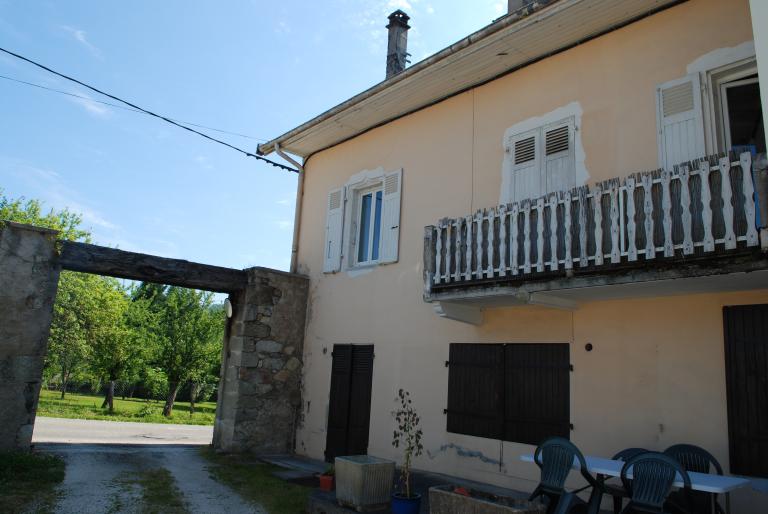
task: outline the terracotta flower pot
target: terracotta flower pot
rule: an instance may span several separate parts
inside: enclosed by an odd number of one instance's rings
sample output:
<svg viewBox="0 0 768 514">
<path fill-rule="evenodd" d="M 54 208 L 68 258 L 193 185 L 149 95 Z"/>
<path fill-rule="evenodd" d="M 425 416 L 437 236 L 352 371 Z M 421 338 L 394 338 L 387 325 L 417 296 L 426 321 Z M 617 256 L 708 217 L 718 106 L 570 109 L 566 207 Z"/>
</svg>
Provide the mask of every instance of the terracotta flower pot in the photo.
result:
<svg viewBox="0 0 768 514">
<path fill-rule="evenodd" d="M 334 476 L 330 475 L 320 474 L 319 477 L 320 489 L 323 491 L 332 491 L 334 487 Z"/>
</svg>

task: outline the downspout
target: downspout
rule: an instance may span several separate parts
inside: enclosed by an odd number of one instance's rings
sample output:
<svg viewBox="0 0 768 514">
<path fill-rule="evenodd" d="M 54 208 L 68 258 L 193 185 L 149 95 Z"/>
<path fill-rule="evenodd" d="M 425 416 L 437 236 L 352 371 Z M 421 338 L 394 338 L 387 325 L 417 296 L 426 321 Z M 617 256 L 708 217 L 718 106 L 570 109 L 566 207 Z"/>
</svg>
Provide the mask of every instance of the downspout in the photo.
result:
<svg viewBox="0 0 768 514">
<path fill-rule="evenodd" d="M 290 266 L 289 272 L 296 273 L 298 264 L 297 260 L 298 256 L 299 240 L 301 215 L 303 194 L 304 178 L 305 171 L 303 165 L 281 150 L 279 143 L 275 143 L 274 148 L 275 152 L 282 158 L 293 165 L 299 170 L 296 195 L 294 222 Z"/>
</svg>

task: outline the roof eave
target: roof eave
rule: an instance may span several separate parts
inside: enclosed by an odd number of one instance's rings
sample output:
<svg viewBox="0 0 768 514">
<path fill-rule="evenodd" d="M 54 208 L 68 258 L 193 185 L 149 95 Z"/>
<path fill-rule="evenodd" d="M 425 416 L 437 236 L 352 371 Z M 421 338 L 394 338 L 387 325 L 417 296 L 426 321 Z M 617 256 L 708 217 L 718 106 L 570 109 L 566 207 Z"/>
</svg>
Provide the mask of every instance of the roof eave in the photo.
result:
<svg viewBox="0 0 768 514">
<path fill-rule="evenodd" d="M 406 69 L 402 72 L 373 86 L 291 130 L 267 142 L 257 145 L 257 154 L 262 155 L 267 155 L 275 151 L 275 144 L 283 146 L 285 141 L 355 106 L 361 102 L 422 71 L 465 48 L 519 22 L 536 23 L 541 18 L 584 0 L 547 0 L 547 3 L 531 14 L 526 15 L 516 14 L 507 14 L 485 27 Z M 291 152 L 303 158 L 307 157 L 312 153 Z"/>
</svg>

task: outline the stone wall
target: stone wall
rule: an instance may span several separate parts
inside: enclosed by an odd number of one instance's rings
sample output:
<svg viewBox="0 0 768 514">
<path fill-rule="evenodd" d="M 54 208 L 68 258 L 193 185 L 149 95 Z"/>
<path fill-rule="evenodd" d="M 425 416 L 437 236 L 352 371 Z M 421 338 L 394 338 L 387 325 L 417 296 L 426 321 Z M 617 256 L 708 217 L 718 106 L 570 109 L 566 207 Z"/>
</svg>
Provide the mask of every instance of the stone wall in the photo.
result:
<svg viewBox="0 0 768 514">
<path fill-rule="evenodd" d="M 30 447 L 45 356 L 59 274 L 57 265 L 56 232 L 52 230 L 0 221 L 0 450 L 26 450 Z"/>
<path fill-rule="evenodd" d="M 215 449 L 226 452 L 250 452 L 258 454 L 290 453 L 293 449 L 295 428 L 301 408 L 301 380 L 303 345 L 309 281 L 306 277 L 263 268 L 252 268 L 248 271 L 248 286 L 244 291 L 230 296 L 233 307 L 233 315 L 228 324 L 223 349 L 221 377 L 213 442 Z"/>
</svg>

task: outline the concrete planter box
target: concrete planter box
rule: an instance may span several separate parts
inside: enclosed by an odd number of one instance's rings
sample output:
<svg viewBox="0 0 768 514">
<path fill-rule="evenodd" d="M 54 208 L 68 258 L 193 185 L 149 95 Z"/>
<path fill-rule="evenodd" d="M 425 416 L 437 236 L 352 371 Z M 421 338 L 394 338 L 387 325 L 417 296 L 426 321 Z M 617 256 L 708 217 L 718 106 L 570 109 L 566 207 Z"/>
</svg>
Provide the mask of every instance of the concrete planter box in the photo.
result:
<svg viewBox="0 0 768 514">
<path fill-rule="evenodd" d="M 365 512 L 385 509 L 389 505 L 395 468 L 395 462 L 365 455 L 353 456 L 336 457 L 335 462 L 336 490 L 336 498 L 340 505 L 353 508 L 359 512 Z"/>
<path fill-rule="evenodd" d="M 542 514 L 546 513 L 546 508 L 543 504 L 509 497 L 499 496 L 470 489 L 465 489 L 470 496 L 454 492 L 455 486 L 447 485 L 445 486 L 437 486 L 429 488 L 429 500 L 430 514 L 509 514 L 513 513 Z"/>
</svg>

